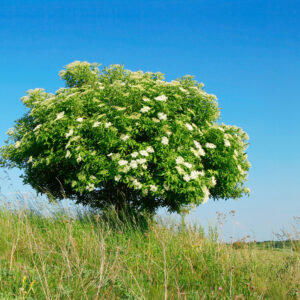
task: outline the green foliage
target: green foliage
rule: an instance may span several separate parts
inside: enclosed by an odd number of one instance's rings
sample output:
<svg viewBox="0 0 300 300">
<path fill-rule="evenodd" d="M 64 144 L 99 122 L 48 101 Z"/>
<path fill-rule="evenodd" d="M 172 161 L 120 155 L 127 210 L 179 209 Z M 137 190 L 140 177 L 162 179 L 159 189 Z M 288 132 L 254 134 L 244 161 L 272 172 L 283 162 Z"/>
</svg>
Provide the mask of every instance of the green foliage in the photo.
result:
<svg viewBox="0 0 300 300">
<path fill-rule="evenodd" d="M 245 152 L 248 136 L 237 126 L 218 125 L 219 111 L 215 96 L 205 93 L 201 84 L 196 82 L 192 76 L 185 76 L 175 81 L 167 82 L 161 73 L 141 72 L 132 72 L 117 64 L 99 71 L 98 65 L 85 62 L 72 62 L 59 75 L 66 83 L 66 87 L 58 89 L 55 94 L 48 93 L 41 89 L 29 90 L 22 100 L 27 110 L 24 116 L 16 121 L 14 128 L 8 131 L 9 138 L 6 145 L 0 149 L 1 165 L 5 167 L 17 167 L 24 170 L 24 183 L 28 183 L 39 193 L 45 193 L 57 199 L 67 197 L 81 203 L 101 208 L 114 204 L 118 209 L 126 205 L 136 210 L 153 212 L 159 207 L 165 207 L 172 211 L 179 211 L 207 201 L 209 197 L 216 199 L 237 198 L 250 191 L 244 185 L 250 165 Z"/>
</svg>

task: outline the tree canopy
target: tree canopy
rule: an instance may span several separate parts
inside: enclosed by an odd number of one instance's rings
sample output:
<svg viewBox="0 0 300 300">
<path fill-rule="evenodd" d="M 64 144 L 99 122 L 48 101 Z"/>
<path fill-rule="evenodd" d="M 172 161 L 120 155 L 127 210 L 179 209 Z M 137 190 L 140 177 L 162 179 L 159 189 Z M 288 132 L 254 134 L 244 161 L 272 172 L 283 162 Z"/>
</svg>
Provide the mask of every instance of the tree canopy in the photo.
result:
<svg viewBox="0 0 300 300">
<path fill-rule="evenodd" d="M 39 193 L 45 193 L 57 199 L 70 198 L 77 202 L 99 208 L 114 205 L 118 208 L 128 205 L 138 211 L 143 209 L 153 213 L 158 207 L 166 207 L 170 211 L 176 211 L 206 202 L 209 198 L 216 199 L 238 198 L 250 191 L 244 185 L 250 165 L 246 153 L 248 135 L 240 128 L 219 123 L 219 109 L 216 97 L 205 92 L 202 84 L 194 80 L 192 76 L 186 76 L 170 82 L 165 81 L 163 74 L 159 73 L 126 70 L 122 65 L 113 65 L 100 70 L 98 64 L 75 61 L 64 68 L 59 75 L 67 85 L 52 94 L 40 88 L 27 91 L 27 95 L 21 99 L 27 109 L 24 116 L 17 120 L 14 127 L 8 131 L 9 138 L 4 146 L 0 148 L 0 163 L 2 167 L 18 167 L 24 171 L 23 182 L 29 184 Z"/>
</svg>

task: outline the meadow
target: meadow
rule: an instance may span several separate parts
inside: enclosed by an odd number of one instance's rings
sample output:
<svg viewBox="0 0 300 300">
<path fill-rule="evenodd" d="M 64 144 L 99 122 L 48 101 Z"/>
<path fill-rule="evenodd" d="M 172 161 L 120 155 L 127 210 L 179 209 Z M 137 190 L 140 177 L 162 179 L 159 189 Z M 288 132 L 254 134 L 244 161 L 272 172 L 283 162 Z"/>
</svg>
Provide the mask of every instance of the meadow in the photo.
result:
<svg viewBox="0 0 300 300">
<path fill-rule="evenodd" d="M 299 241 L 259 243 L 248 243 L 241 241 L 233 243 L 220 242 L 217 228 L 211 228 L 206 236 L 201 227 L 178 224 L 165 224 L 161 221 L 145 217 L 136 219 L 125 216 L 120 220 L 112 209 L 101 215 L 91 212 L 72 217 L 57 213 L 55 216 L 48 217 L 42 216 L 30 209 L 10 210 L 3 207 L 0 212 L 0 299 L 300 299 L 300 262 Z"/>
</svg>

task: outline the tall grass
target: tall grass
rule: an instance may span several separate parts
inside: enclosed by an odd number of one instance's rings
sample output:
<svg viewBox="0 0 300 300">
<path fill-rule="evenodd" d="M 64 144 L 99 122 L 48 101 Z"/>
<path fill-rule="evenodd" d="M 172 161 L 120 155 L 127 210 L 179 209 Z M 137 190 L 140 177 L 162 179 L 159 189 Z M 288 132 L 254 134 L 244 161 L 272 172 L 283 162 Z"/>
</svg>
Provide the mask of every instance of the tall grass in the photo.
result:
<svg viewBox="0 0 300 300">
<path fill-rule="evenodd" d="M 190 227 L 166 226 L 149 218 L 141 227 L 139 220 L 120 220 L 112 209 L 103 215 L 87 213 L 72 218 L 62 214 L 45 217 L 26 209 L 14 211 L 1 208 L 0 216 L 0 299 L 300 299 L 300 266 L 299 253 L 291 248 L 284 251 L 272 248 L 266 249 L 245 243 L 241 246 L 219 242 L 216 230 L 211 230 L 209 236 L 204 236 L 202 228 Z"/>
</svg>

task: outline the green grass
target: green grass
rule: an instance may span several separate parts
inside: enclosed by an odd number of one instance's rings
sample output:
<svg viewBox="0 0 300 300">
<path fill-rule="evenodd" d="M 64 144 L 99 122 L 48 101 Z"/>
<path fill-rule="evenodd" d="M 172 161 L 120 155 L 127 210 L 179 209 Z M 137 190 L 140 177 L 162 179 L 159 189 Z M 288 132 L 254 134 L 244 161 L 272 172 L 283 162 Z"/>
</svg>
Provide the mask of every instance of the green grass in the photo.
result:
<svg viewBox="0 0 300 300">
<path fill-rule="evenodd" d="M 216 232 L 212 231 L 209 237 L 204 237 L 203 231 L 191 228 L 180 230 L 175 226 L 170 228 L 148 220 L 147 226 L 140 226 L 132 222 L 121 222 L 111 213 L 107 221 L 98 216 L 86 216 L 75 220 L 61 216 L 53 218 L 44 218 L 25 211 L 17 213 L 0 210 L 0 299 L 300 299 L 300 267 L 299 252 L 292 247 L 285 251 L 276 250 L 276 248 L 259 246 L 245 243 L 241 247 L 217 242 Z"/>
</svg>

